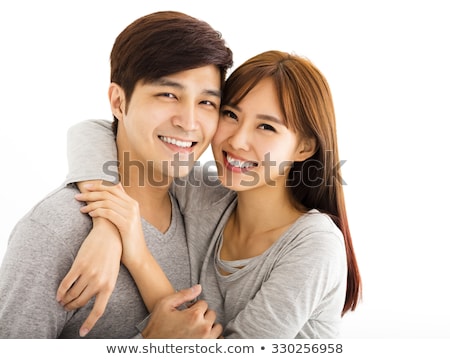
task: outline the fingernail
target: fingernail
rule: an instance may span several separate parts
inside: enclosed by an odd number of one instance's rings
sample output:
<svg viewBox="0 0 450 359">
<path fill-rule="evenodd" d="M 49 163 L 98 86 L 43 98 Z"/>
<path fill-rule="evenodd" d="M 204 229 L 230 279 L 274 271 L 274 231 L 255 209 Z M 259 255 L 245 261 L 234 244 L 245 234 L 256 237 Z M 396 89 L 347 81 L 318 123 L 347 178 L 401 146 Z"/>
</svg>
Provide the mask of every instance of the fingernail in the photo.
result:
<svg viewBox="0 0 450 359">
<path fill-rule="evenodd" d="M 84 327 L 80 329 L 79 333 L 80 337 L 84 337 L 88 334 L 89 330 L 89 329 Z"/>
</svg>

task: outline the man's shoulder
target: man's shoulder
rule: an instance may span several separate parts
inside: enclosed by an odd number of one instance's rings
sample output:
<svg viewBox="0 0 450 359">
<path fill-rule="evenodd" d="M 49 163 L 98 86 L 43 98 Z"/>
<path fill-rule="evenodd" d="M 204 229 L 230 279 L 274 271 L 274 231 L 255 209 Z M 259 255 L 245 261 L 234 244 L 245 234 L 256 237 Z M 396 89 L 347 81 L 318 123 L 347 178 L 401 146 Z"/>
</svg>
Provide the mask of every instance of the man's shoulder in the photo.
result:
<svg viewBox="0 0 450 359">
<path fill-rule="evenodd" d="M 81 229 L 91 225 L 91 220 L 89 216 L 80 212 L 83 203 L 75 200 L 75 194 L 80 192 L 74 185 L 68 185 L 66 186 L 61 186 L 57 188 L 32 207 L 30 211 L 18 222 L 23 224 L 31 221 L 38 225 L 46 228 L 54 233 L 63 235 L 64 237 L 73 235 L 72 231 Z"/>
<path fill-rule="evenodd" d="M 60 187 L 49 194 L 30 209 L 15 225 L 9 237 L 8 248 L 4 261 L 8 261 L 14 265 L 18 260 L 23 263 L 27 263 L 32 267 L 44 262 L 53 263 L 57 267 L 61 264 L 66 272 L 69 268 L 81 244 L 92 228 L 92 222 L 91 217 L 80 212 L 81 203 L 75 200 L 76 189 L 68 187 Z"/>
</svg>

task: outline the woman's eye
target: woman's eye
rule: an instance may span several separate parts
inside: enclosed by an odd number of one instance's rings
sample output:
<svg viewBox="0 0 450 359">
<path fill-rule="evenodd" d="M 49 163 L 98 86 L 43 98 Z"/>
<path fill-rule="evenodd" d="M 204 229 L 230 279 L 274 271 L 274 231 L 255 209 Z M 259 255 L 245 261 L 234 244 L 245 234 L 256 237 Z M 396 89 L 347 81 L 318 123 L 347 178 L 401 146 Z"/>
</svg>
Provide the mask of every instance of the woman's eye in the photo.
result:
<svg viewBox="0 0 450 359">
<path fill-rule="evenodd" d="M 229 110 L 222 110 L 222 115 L 225 117 L 233 118 L 231 119 L 237 120 L 237 115 L 233 112 Z"/>
<path fill-rule="evenodd" d="M 272 126 L 268 124 L 262 124 L 257 127 L 264 130 L 268 130 L 271 131 L 276 132 L 275 128 Z"/>
</svg>

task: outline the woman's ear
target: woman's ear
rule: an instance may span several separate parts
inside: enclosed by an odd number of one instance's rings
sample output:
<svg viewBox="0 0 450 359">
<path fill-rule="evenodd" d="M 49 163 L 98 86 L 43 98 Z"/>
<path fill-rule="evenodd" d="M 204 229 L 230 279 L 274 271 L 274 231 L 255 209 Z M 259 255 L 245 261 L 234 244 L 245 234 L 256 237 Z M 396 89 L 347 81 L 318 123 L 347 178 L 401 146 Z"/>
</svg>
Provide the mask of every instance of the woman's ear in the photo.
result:
<svg viewBox="0 0 450 359">
<path fill-rule="evenodd" d="M 111 83 L 109 87 L 108 94 L 111 110 L 113 114 L 118 120 L 122 120 L 125 113 L 125 105 L 126 103 L 125 98 L 125 94 L 122 88 L 122 87 L 115 83 Z"/>
<path fill-rule="evenodd" d="M 297 154 L 296 161 L 304 161 L 313 156 L 317 150 L 317 142 L 315 138 L 313 137 L 306 138 L 307 137 L 303 138 L 298 148 Z"/>
</svg>

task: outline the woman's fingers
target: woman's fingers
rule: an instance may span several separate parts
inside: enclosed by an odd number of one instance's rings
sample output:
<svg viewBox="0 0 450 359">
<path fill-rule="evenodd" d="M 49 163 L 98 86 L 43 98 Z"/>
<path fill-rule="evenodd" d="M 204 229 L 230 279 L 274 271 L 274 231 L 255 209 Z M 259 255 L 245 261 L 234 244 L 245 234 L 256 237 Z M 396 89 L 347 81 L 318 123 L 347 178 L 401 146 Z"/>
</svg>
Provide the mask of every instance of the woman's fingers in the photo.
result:
<svg viewBox="0 0 450 359">
<path fill-rule="evenodd" d="M 87 335 L 91 329 L 95 326 L 96 322 L 100 319 L 104 312 L 106 308 L 111 292 L 107 293 L 100 292 L 96 297 L 94 305 L 88 317 L 82 325 L 79 332 L 80 336 L 83 337 Z"/>
<path fill-rule="evenodd" d="M 79 275 L 78 269 L 74 269 L 74 267 L 72 267 L 65 277 L 64 277 L 59 286 L 57 290 L 56 299 L 60 304 L 66 303 L 70 301 L 68 296 L 67 295 L 69 291 L 79 277 L 80 273 Z"/>
</svg>

